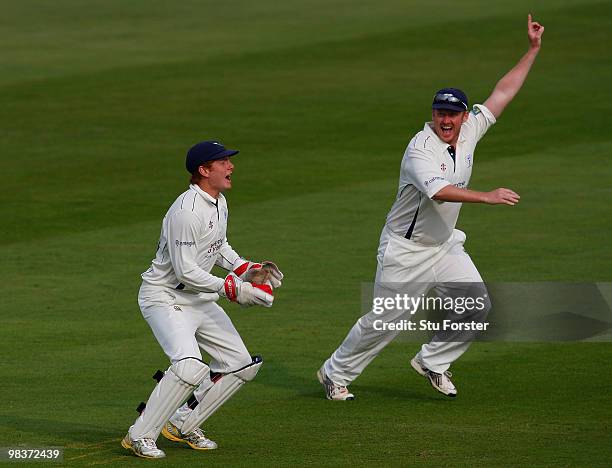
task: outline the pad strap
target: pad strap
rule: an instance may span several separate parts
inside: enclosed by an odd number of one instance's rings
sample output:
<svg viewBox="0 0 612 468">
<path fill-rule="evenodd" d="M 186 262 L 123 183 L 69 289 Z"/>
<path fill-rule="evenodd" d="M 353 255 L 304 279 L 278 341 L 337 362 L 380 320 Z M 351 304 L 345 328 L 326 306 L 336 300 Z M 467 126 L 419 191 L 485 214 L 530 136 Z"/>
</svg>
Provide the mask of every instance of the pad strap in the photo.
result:
<svg viewBox="0 0 612 468">
<path fill-rule="evenodd" d="M 236 371 L 226 374 L 219 374 L 219 377 L 214 381 L 214 385 L 201 397 L 199 403 L 187 417 L 184 422 L 180 430 L 183 434 L 187 434 L 203 424 L 217 409 L 237 392 L 242 385 L 255 377 L 263 363 L 261 356 L 253 356 L 250 364 Z"/>
<path fill-rule="evenodd" d="M 134 440 L 142 438 L 149 438 L 156 440 L 160 433 L 163 426 L 179 406 L 209 373 L 209 367 L 199 359 L 189 357 L 181 360 L 171 365 L 160 380 L 149 398 L 143 411 L 129 431 L 130 438 Z"/>
</svg>

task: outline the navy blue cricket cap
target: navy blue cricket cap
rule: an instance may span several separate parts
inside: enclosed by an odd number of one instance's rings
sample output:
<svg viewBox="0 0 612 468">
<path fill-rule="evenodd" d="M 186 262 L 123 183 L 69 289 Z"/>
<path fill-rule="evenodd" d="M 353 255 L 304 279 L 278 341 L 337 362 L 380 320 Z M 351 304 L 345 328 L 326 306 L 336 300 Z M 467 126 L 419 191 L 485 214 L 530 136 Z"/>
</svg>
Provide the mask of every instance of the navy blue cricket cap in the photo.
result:
<svg viewBox="0 0 612 468">
<path fill-rule="evenodd" d="M 240 151 L 227 149 L 220 143 L 216 141 L 204 141 L 199 143 L 198 143 L 189 149 L 186 158 L 186 168 L 188 172 L 193 174 L 198 168 L 201 165 L 207 162 L 221 159 L 235 155 Z"/>
<path fill-rule="evenodd" d="M 444 88 L 438 91 L 437 91 L 433 98 L 432 109 L 444 109 L 462 112 L 468 110 L 468 99 L 466 94 L 459 89 L 453 88 Z"/>
</svg>

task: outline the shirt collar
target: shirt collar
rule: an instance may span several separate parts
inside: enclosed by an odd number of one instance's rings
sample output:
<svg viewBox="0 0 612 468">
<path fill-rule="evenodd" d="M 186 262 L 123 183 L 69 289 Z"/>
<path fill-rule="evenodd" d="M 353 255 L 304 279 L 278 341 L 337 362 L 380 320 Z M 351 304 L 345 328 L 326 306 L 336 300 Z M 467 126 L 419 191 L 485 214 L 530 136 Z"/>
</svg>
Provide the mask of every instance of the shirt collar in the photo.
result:
<svg viewBox="0 0 612 468">
<path fill-rule="evenodd" d="M 189 188 L 199 194 L 206 200 L 213 204 L 213 205 L 217 205 L 218 199 L 215 198 L 203 190 L 197 185 L 195 184 L 191 184 Z"/>
<path fill-rule="evenodd" d="M 424 128 L 424 132 L 429 136 L 433 137 L 435 142 L 444 150 L 450 145 L 441 140 L 436 133 L 433 128 L 433 123 L 434 122 L 430 121 L 425 123 Z M 464 143 L 466 140 L 463 130 L 463 124 L 459 134 L 458 143 Z"/>
</svg>

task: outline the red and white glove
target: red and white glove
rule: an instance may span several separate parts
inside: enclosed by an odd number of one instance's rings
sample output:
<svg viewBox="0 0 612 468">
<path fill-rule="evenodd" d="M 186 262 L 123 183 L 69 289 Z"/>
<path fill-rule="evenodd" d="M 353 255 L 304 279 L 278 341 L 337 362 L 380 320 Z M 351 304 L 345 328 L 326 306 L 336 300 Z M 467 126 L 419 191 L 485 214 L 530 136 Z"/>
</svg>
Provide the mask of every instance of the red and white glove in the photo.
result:
<svg viewBox="0 0 612 468">
<path fill-rule="evenodd" d="M 274 299 L 272 287 L 267 284 L 257 284 L 243 281 L 232 272 L 226 276 L 223 290 L 219 293 L 231 301 L 236 302 L 244 306 L 259 305 L 265 307 L 272 307 Z"/>
<path fill-rule="evenodd" d="M 237 275 L 241 280 L 259 284 L 268 284 L 275 289 L 281 286 L 284 276 L 275 263 L 270 261 L 266 261 L 259 263 L 255 263 L 247 260 L 239 259 L 234 266 L 233 273 Z"/>
<path fill-rule="evenodd" d="M 242 280 L 246 280 L 246 275 L 250 270 L 254 270 L 254 271 L 258 270 L 262 268 L 262 264 L 253 262 L 240 258 L 233 264 L 232 272 Z"/>
</svg>

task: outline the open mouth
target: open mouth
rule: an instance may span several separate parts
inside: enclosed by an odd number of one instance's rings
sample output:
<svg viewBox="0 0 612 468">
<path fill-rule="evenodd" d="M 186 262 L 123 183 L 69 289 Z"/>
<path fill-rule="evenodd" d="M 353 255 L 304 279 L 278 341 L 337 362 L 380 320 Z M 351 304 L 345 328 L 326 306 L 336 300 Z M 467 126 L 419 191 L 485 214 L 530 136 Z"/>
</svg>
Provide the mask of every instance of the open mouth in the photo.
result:
<svg viewBox="0 0 612 468">
<path fill-rule="evenodd" d="M 231 178 L 232 174 L 231 173 L 227 175 L 226 175 L 225 179 L 231 182 Z"/>
<path fill-rule="evenodd" d="M 451 136 L 453 131 L 453 127 L 451 126 L 445 126 L 443 125 L 440 127 L 443 135 L 446 136 Z"/>
</svg>

